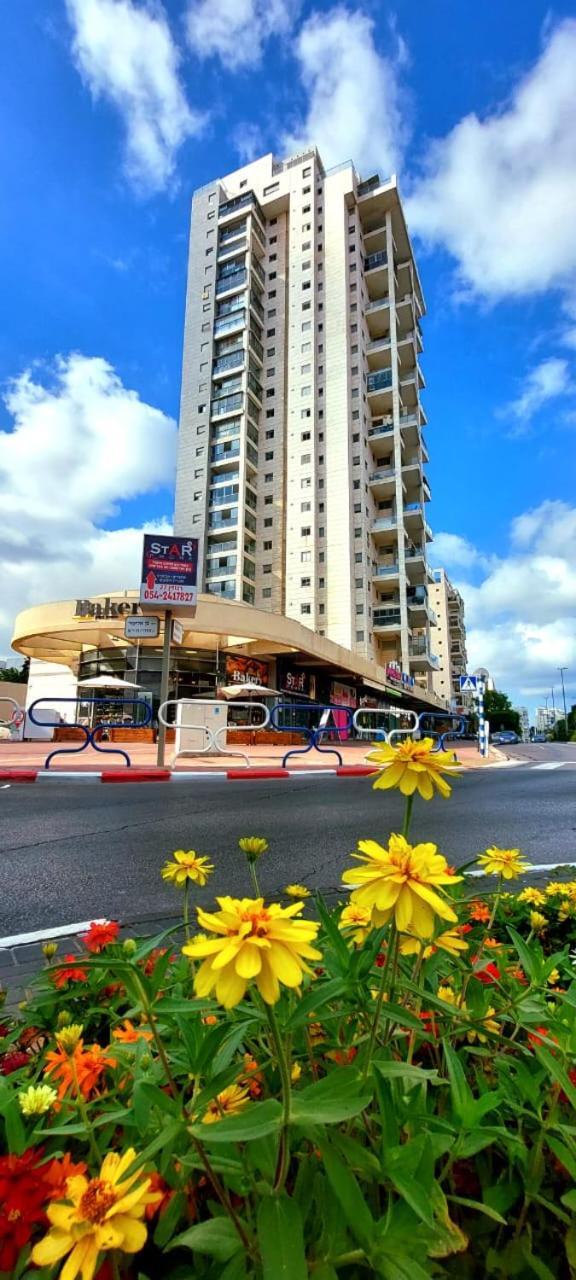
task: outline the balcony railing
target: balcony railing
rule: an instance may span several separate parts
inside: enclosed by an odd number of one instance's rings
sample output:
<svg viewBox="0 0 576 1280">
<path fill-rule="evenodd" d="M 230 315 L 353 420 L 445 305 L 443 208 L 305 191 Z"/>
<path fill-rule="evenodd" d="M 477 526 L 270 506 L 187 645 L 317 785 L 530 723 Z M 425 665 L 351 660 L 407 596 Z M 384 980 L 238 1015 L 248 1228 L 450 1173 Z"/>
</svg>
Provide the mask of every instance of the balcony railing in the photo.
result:
<svg viewBox="0 0 576 1280">
<path fill-rule="evenodd" d="M 405 558 L 409 560 L 416 559 L 424 559 L 424 552 L 422 548 L 410 548 L 405 551 Z"/>
<path fill-rule="evenodd" d="M 215 425 L 211 431 L 211 442 L 214 446 L 218 441 L 238 436 L 240 433 L 240 419 L 236 418 L 228 421 L 220 425 Z"/>
<path fill-rule="evenodd" d="M 237 271 L 232 272 L 216 280 L 216 295 L 218 295 L 232 289 L 240 289 L 246 282 L 248 278 L 248 274 L 247 269 L 243 268 Z"/>
<path fill-rule="evenodd" d="M 383 336 L 372 340 L 366 344 L 366 350 L 369 352 L 378 349 L 388 349 L 391 345 L 391 338 L 384 334 Z"/>
<path fill-rule="evenodd" d="M 238 509 L 234 508 L 234 513 L 226 517 L 215 515 L 211 516 L 208 527 L 208 532 L 222 528 L 233 527 L 238 524 Z"/>
<path fill-rule="evenodd" d="M 365 271 L 370 271 L 377 267 L 381 267 L 387 265 L 387 254 L 382 251 L 368 255 L 365 259 L 364 264 Z"/>
<path fill-rule="evenodd" d="M 252 349 L 262 361 L 264 357 L 264 349 L 261 343 L 251 329 L 249 336 L 249 344 Z"/>
<path fill-rule="evenodd" d="M 417 514 L 422 515 L 423 511 L 422 505 L 418 502 L 412 502 L 404 505 L 404 515 L 413 515 Z"/>
<path fill-rule="evenodd" d="M 429 646 L 429 643 L 426 637 L 414 637 L 409 640 L 409 655 L 415 657 L 431 657 Z"/>
<path fill-rule="evenodd" d="M 260 211 L 260 206 L 254 193 L 250 191 L 226 201 L 219 206 L 218 213 L 219 217 L 223 217 L 227 216 L 235 211 L 248 206 L 253 206 Z"/>
<path fill-rule="evenodd" d="M 246 313 L 244 308 L 233 308 L 231 313 L 215 319 L 214 328 L 214 335 L 217 336 L 244 325 Z"/>
<path fill-rule="evenodd" d="M 221 240 L 218 247 L 218 259 L 221 260 L 225 254 L 239 253 L 246 250 L 248 246 L 248 243 L 245 237 L 240 237 L 242 238 L 232 240 L 228 242 Z"/>
<path fill-rule="evenodd" d="M 260 317 L 264 320 L 264 309 L 257 295 L 254 290 L 251 290 L 250 295 L 250 303 Z"/>
<path fill-rule="evenodd" d="M 217 400 L 212 403 L 210 412 L 212 417 L 219 416 L 242 408 L 243 402 L 243 393 L 242 392 L 229 396 Z"/>
<path fill-rule="evenodd" d="M 218 566 L 207 561 L 206 568 L 206 576 L 211 579 L 228 577 L 236 572 L 237 560 L 237 556 L 230 556 L 228 560 L 227 564 L 223 566 Z"/>
<path fill-rule="evenodd" d="M 231 448 L 226 448 L 222 445 L 216 445 L 211 447 L 210 458 L 211 462 L 233 461 L 240 456 L 240 445 L 237 440 Z"/>
<path fill-rule="evenodd" d="M 392 371 L 387 369 L 368 374 L 367 380 L 367 392 L 371 392 L 388 389 L 392 386 Z"/>
<path fill-rule="evenodd" d="M 217 359 L 213 366 L 213 376 L 217 375 L 230 369 L 239 367 L 244 363 L 245 355 L 244 348 L 240 349 Z"/>
<path fill-rule="evenodd" d="M 259 280 L 263 288 L 265 285 L 265 275 L 263 270 L 256 258 L 253 256 L 252 258 L 251 267 L 257 279 Z"/>
<path fill-rule="evenodd" d="M 253 373 L 249 371 L 247 377 L 248 386 L 253 393 L 257 396 L 261 402 L 263 398 L 263 389 L 259 381 L 255 377 Z"/>
<path fill-rule="evenodd" d="M 408 606 L 416 606 L 420 607 L 427 604 L 428 598 L 426 588 L 422 587 L 414 587 L 407 590 L 407 600 Z"/>
<path fill-rule="evenodd" d="M 401 614 L 400 609 L 375 609 L 373 613 L 373 626 L 399 625 L 401 621 Z"/>
<path fill-rule="evenodd" d="M 230 506 L 231 502 L 238 501 L 239 486 L 237 483 L 230 485 L 223 485 L 213 490 L 210 495 L 209 501 L 210 505 L 209 507 L 210 511 L 222 506 Z"/>
<path fill-rule="evenodd" d="M 387 434 L 392 434 L 394 430 L 393 424 L 375 424 L 368 429 L 368 437 L 370 438 Z"/>
<path fill-rule="evenodd" d="M 222 382 L 216 384 L 213 393 L 213 401 L 227 397 L 242 390 L 242 375 L 230 376 L 226 377 Z"/>
<path fill-rule="evenodd" d="M 374 532 L 385 531 L 389 529 L 395 529 L 398 524 L 398 519 L 396 515 L 386 517 L 382 517 L 375 519 L 372 525 L 372 531 Z"/>
<path fill-rule="evenodd" d="M 233 599 L 235 598 L 235 583 L 232 581 L 226 585 L 224 589 L 220 587 L 211 586 L 208 582 L 207 584 L 207 591 L 222 598 Z"/>
<path fill-rule="evenodd" d="M 374 471 L 369 477 L 369 483 L 377 483 L 386 480 L 395 478 L 396 473 L 394 468 L 382 468 Z"/>
<path fill-rule="evenodd" d="M 220 229 L 219 242 L 219 246 L 222 246 L 230 241 L 232 241 L 238 237 L 245 234 L 247 230 L 247 219 L 244 219 L 239 223 L 233 226 Z"/>
<path fill-rule="evenodd" d="M 216 555 L 221 552 L 227 554 L 236 547 L 236 543 L 234 539 L 229 539 L 222 542 L 212 542 L 208 545 L 207 550 L 211 555 Z"/>
<path fill-rule="evenodd" d="M 357 195 L 362 196 L 369 193 L 369 192 L 378 188 L 381 184 L 381 180 L 379 175 L 375 174 L 368 179 L 358 184 L 357 189 Z"/>
<path fill-rule="evenodd" d="M 396 562 L 396 564 L 378 565 L 374 572 L 374 577 L 381 578 L 385 578 L 398 575 L 399 570 L 399 566 Z"/>
<path fill-rule="evenodd" d="M 366 308 L 366 313 L 373 311 L 378 308 L 389 305 L 390 301 L 389 295 L 384 295 L 369 303 Z"/>
</svg>

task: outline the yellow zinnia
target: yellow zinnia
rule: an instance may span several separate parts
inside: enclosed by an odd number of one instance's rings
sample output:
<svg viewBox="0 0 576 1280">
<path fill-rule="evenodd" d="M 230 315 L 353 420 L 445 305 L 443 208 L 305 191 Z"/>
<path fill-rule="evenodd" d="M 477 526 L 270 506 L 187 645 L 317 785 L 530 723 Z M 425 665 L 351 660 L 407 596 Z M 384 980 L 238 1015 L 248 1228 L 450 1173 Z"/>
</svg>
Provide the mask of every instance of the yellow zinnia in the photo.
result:
<svg viewBox="0 0 576 1280">
<path fill-rule="evenodd" d="M 536 911 L 532 911 L 530 914 L 529 919 L 531 929 L 535 932 L 542 932 L 547 926 L 548 922 L 547 917 L 540 912 Z"/>
<path fill-rule="evenodd" d="M 358 948 L 363 946 L 372 927 L 372 910 L 368 907 L 361 907 L 359 902 L 349 902 L 342 912 L 337 927 L 343 931 Z"/>
<path fill-rule="evenodd" d="M 195 975 L 194 990 L 201 999 L 214 991 L 219 1002 L 226 1008 L 232 1008 L 242 1000 L 249 984 L 254 981 L 264 1001 L 269 1004 L 275 1004 L 280 996 L 280 983 L 292 989 L 300 985 L 303 974 L 310 972 L 305 960 L 320 960 L 323 954 L 310 945 L 316 938 L 320 925 L 312 921 L 293 919 L 303 911 L 303 903 L 297 902 L 285 907 L 275 904 L 265 906 L 264 899 L 240 899 L 222 897 L 216 899 L 220 910 L 211 914 L 198 907 L 198 921 L 204 930 L 216 937 L 194 938 L 182 948 L 184 954 L 203 961 Z"/>
<path fill-rule="evenodd" d="M 214 866 L 206 856 L 201 856 L 192 851 L 176 850 L 173 856 L 175 861 L 168 861 L 162 869 L 162 877 L 174 883 L 179 887 L 183 887 L 188 879 L 203 887 L 214 870 Z"/>
<path fill-rule="evenodd" d="M 379 765 L 382 771 L 373 783 L 374 789 L 386 789 L 397 787 L 406 796 L 411 795 L 417 790 L 423 799 L 428 800 L 432 799 L 435 788 L 444 797 L 451 795 L 451 788 L 442 776 L 443 773 L 454 774 L 458 772 L 460 767 L 453 752 L 448 753 L 432 752 L 434 740 L 430 738 L 423 738 L 419 742 L 407 737 L 396 746 L 385 744 L 377 746 L 368 754 L 367 759 Z"/>
<path fill-rule="evenodd" d="M 249 860 L 253 860 L 267 852 L 269 847 L 268 842 L 264 837 L 244 837 L 239 839 L 238 843 L 241 850 L 248 856 Z"/>
<path fill-rule="evenodd" d="M 518 894 L 518 901 L 528 903 L 534 906 L 542 906 L 546 901 L 546 896 L 542 891 L 532 887 L 527 887 Z"/>
<path fill-rule="evenodd" d="M 284 893 L 288 896 L 294 898 L 306 898 L 311 896 L 310 890 L 307 887 L 297 883 L 288 884 L 284 889 Z"/>
<path fill-rule="evenodd" d="M 57 1091 L 48 1085 L 31 1086 L 18 1094 L 18 1102 L 23 1115 L 27 1117 L 44 1115 L 52 1108 L 58 1097 Z"/>
<path fill-rule="evenodd" d="M 484 854 L 478 856 L 477 862 L 486 872 L 509 880 L 518 876 L 529 870 L 530 864 L 525 862 L 519 849 L 503 849 L 493 846 L 488 849 Z"/>
<path fill-rule="evenodd" d="M 162 1193 L 149 1193 L 150 1177 L 141 1178 L 140 1170 L 130 1176 L 128 1172 L 137 1154 L 132 1148 L 121 1155 L 111 1152 L 105 1157 L 98 1176 L 89 1180 L 82 1175 L 70 1177 L 67 1182 L 65 1201 L 56 1201 L 48 1206 L 47 1215 L 51 1225 L 47 1234 L 32 1250 L 32 1261 L 39 1267 L 52 1267 L 66 1255 L 70 1255 L 61 1275 L 71 1279 L 81 1274 L 82 1280 L 92 1280 L 97 1267 L 100 1253 L 111 1250 L 132 1254 L 141 1251 L 146 1241 L 147 1229 L 142 1221 L 147 1205 L 157 1203 Z"/>
<path fill-rule="evenodd" d="M 248 1103 L 250 1099 L 249 1088 L 233 1084 L 223 1090 L 210 1101 L 202 1119 L 202 1124 L 212 1124 L 226 1117 L 240 1113 Z"/>
<path fill-rule="evenodd" d="M 385 924 L 393 917 L 399 932 L 412 932 L 424 938 L 434 935 L 435 914 L 450 923 L 457 923 L 457 917 L 451 908 L 435 890 L 440 886 L 457 883 L 462 877 L 449 874 L 447 860 L 438 853 L 436 845 L 430 843 L 411 846 L 402 835 L 392 834 L 387 849 L 372 840 L 359 841 L 359 852 L 351 855 L 366 865 L 346 871 L 342 878 L 345 883 L 358 886 L 351 896 L 351 901 L 371 910 L 373 923 L 377 926 Z"/>
<path fill-rule="evenodd" d="M 457 928 L 448 930 L 434 938 L 422 938 L 410 933 L 403 935 L 400 941 L 400 952 L 404 955 L 417 954 L 423 949 L 424 958 L 428 958 L 439 948 L 454 956 L 469 948 Z"/>
</svg>

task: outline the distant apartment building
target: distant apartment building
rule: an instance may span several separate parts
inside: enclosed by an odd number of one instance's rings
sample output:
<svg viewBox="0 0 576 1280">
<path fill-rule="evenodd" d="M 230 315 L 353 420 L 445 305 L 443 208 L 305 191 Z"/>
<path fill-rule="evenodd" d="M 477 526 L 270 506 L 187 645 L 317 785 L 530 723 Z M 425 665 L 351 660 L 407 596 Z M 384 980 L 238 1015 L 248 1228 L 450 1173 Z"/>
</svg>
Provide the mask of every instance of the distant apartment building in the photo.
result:
<svg viewBox="0 0 576 1280">
<path fill-rule="evenodd" d="M 195 191 L 192 205 L 175 522 L 176 532 L 200 535 L 202 540 L 201 589 L 287 616 L 381 666 L 399 669 L 429 690 L 438 666 L 431 640 L 430 573 L 426 547 L 432 536 L 425 512 L 429 497 L 421 369 L 423 296 L 395 178 L 360 181 L 351 161 L 326 170 L 317 151 L 312 149 L 279 163 L 269 154 Z"/>
<path fill-rule="evenodd" d="M 433 580 L 428 589 L 429 600 L 434 616 L 431 632 L 431 640 L 433 651 L 438 656 L 439 668 L 433 672 L 433 690 L 446 704 L 461 703 L 460 686 L 460 676 L 466 674 L 467 659 L 464 603 L 460 594 L 450 581 L 444 569 L 436 569 L 433 575 Z"/>
<path fill-rule="evenodd" d="M 519 716 L 520 720 L 521 737 L 523 741 L 529 741 L 530 731 L 530 721 L 528 709 L 522 706 L 520 706 L 515 708 L 515 709 Z"/>
<path fill-rule="evenodd" d="M 537 732 L 547 732 L 554 728 L 557 723 L 564 718 L 563 711 L 556 708 L 538 707 L 536 711 L 536 728 Z"/>
</svg>

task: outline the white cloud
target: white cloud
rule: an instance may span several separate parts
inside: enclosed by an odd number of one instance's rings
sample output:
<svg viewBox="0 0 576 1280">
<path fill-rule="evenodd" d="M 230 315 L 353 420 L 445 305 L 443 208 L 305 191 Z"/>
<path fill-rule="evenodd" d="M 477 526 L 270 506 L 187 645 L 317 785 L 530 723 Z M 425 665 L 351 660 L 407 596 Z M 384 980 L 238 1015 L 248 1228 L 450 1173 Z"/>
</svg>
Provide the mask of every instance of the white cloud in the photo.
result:
<svg viewBox="0 0 576 1280">
<path fill-rule="evenodd" d="M 482 665 L 489 669 L 499 687 L 510 693 L 516 701 L 537 700 L 543 689 L 549 690 L 559 682 L 557 666 L 568 665 L 568 696 L 576 702 L 576 508 L 564 502 L 549 500 L 516 518 L 510 526 L 510 554 L 499 558 L 485 558 L 477 550 L 470 560 L 471 573 L 463 560 L 452 559 L 456 569 L 453 580 L 465 599 L 469 669 Z M 480 583 L 472 582 L 473 567 L 483 563 L 485 567 Z M 451 539 L 452 535 L 441 534 L 440 539 Z M 464 541 L 455 536 L 455 544 Z"/>
<path fill-rule="evenodd" d="M 301 151 L 311 144 L 316 145 L 327 167 L 350 158 L 366 176 L 376 168 L 386 177 L 398 166 L 405 134 L 400 110 L 398 72 L 406 57 L 405 47 L 391 32 L 389 57 L 379 53 L 374 40 L 374 22 L 364 14 L 340 6 L 325 12 L 312 14 L 300 31 L 295 48 L 302 82 L 308 96 L 306 118 L 284 135 L 282 145 L 284 154 Z"/>
<path fill-rule="evenodd" d="M 571 214 L 576 206 L 576 19 L 566 19 L 549 32 L 541 57 L 517 85 L 508 102 L 481 120 L 475 113 L 463 118 L 447 136 L 431 145 L 424 176 L 416 183 L 407 207 L 410 227 L 430 245 L 445 247 L 458 262 L 461 286 L 490 299 L 533 293 L 555 286 L 573 292 L 576 276 L 576 218 Z"/>
<path fill-rule="evenodd" d="M 570 394 L 576 389 L 571 381 L 569 366 L 567 360 L 555 357 L 551 357 L 543 361 L 532 369 L 523 380 L 523 391 L 518 397 L 507 404 L 500 411 L 500 416 L 510 416 L 516 419 L 519 424 L 527 424 L 534 416 L 549 400 Z"/>
<path fill-rule="evenodd" d="M 430 558 L 436 566 L 440 566 L 469 568 L 476 564 L 483 563 L 483 558 L 470 541 L 461 536 L 445 532 L 441 532 L 434 535 L 434 540 L 430 548 Z"/>
<path fill-rule="evenodd" d="M 283 36 L 290 30 L 299 8 L 299 0 L 190 0 L 186 18 L 187 35 L 190 46 L 200 58 L 218 57 L 227 69 L 235 71 L 258 65 L 262 57 L 264 43 L 272 36 Z"/>
<path fill-rule="evenodd" d="M 154 191 L 165 188 L 174 173 L 176 153 L 185 140 L 202 132 L 207 117 L 189 107 L 179 75 L 179 53 L 173 40 L 160 0 L 145 0 L 137 5 L 131 0 L 65 0 L 74 34 L 73 55 L 80 74 L 95 98 L 104 98 L 119 111 L 126 133 L 126 170 L 134 183 L 145 190 Z"/>
<path fill-rule="evenodd" d="M 118 513 L 123 502 L 173 485 L 176 433 L 174 421 L 127 389 L 105 359 L 74 354 L 56 359 L 41 375 L 27 370 L 11 383 L 3 399 L 12 420 L 11 429 L 0 432 L 0 556 L 4 568 L 3 589 L 0 601 L 0 652 L 8 653 L 14 615 L 23 608 L 46 600 L 136 584 L 142 532 L 136 528 L 102 529 L 102 522 Z"/>
</svg>

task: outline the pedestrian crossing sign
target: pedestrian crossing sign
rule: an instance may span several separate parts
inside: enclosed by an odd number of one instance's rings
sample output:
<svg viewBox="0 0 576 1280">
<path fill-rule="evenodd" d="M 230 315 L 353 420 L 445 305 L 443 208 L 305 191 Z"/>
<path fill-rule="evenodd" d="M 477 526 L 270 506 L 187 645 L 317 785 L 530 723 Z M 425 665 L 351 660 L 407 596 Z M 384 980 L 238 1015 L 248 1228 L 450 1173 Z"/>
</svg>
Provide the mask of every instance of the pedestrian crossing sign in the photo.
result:
<svg viewBox="0 0 576 1280">
<path fill-rule="evenodd" d="M 464 693 L 469 692 L 477 692 L 478 677 L 473 675 L 460 675 L 460 691 Z"/>
</svg>

